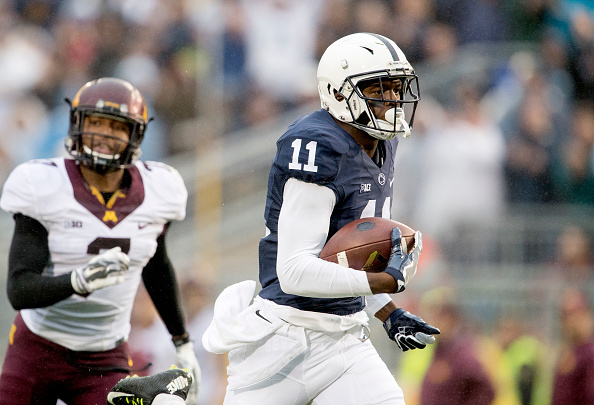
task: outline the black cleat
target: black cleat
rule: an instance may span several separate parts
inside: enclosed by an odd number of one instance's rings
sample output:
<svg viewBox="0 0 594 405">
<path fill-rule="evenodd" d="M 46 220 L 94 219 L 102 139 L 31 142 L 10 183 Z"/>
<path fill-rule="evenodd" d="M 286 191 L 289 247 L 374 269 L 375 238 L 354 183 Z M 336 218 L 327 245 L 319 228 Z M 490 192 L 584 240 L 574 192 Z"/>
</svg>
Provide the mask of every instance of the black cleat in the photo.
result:
<svg viewBox="0 0 594 405">
<path fill-rule="evenodd" d="M 109 405 L 150 405 L 158 394 L 168 394 L 178 396 L 185 400 L 192 383 L 192 378 L 185 369 L 172 368 L 171 369 L 149 376 L 143 377 L 133 376 L 120 380 L 112 389 L 106 398 Z"/>
</svg>

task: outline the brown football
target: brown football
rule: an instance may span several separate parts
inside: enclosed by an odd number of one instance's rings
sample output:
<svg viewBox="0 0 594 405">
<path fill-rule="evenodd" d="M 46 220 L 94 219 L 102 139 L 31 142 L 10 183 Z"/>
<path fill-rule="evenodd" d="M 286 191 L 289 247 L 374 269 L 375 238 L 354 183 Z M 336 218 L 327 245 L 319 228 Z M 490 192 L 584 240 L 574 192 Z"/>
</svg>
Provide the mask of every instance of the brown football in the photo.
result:
<svg viewBox="0 0 594 405">
<path fill-rule="evenodd" d="M 346 267 L 369 272 L 380 272 L 385 269 L 390 254 L 391 244 L 391 232 L 394 227 L 398 227 L 405 238 L 409 252 L 413 248 L 415 231 L 407 225 L 390 219 L 377 217 L 371 217 L 352 221 L 337 231 L 327 242 L 320 253 L 319 257 L 327 261 L 338 263 Z"/>
</svg>

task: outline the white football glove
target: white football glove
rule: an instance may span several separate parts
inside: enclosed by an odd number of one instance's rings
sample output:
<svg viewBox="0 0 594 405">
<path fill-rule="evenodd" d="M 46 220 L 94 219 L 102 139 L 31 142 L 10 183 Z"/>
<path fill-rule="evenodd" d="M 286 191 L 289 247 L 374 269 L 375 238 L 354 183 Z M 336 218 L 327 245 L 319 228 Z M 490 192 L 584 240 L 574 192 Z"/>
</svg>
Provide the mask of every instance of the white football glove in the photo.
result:
<svg viewBox="0 0 594 405">
<path fill-rule="evenodd" d="M 186 402 L 189 405 L 196 405 L 198 401 L 199 391 L 201 380 L 201 369 L 195 354 L 193 341 L 181 344 L 180 346 L 176 346 L 176 361 L 178 368 L 187 369 L 189 373 L 193 378 L 193 382 L 187 397 Z"/>
<path fill-rule="evenodd" d="M 76 293 L 82 295 L 86 295 L 96 290 L 123 282 L 124 278 L 124 274 L 128 269 L 130 259 L 128 255 L 122 252 L 120 247 L 115 247 L 94 257 L 83 267 L 72 271 L 71 276 L 71 284 Z"/>
</svg>

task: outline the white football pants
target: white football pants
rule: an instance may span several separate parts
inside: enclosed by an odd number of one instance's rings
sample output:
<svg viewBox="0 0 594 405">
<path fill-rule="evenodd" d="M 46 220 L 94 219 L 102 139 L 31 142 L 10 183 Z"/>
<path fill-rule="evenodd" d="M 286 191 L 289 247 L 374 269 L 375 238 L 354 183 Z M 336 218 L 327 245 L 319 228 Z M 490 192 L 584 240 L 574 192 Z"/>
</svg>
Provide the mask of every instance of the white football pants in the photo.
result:
<svg viewBox="0 0 594 405">
<path fill-rule="evenodd" d="M 361 329 L 354 328 L 346 332 L 327 333 L 305 330 L 308 348 L 288 364 L 276 374 L 257 384 L 232 391 L 228 390 L 223 405 L 337 405 L 404 405 L 403 392 L 369 340 L 363 342 L 358 339 Z"/>
</svg>

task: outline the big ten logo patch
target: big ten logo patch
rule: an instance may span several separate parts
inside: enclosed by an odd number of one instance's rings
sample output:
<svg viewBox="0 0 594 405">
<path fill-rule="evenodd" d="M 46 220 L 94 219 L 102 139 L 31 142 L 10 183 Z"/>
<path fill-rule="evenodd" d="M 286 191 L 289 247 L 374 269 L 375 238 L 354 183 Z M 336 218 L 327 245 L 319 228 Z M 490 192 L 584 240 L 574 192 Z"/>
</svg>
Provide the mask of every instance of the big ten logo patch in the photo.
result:
<svg viewBox="0 0 594 405">
<path fill-rule="evenodd" d="M 64 223 L 64 227 L 67 229 L 76 228 L 83 228 L 83 223 L 82 221 L 70 220 L 72 221 L 67 221 Z"/>
<path fill-rule="evenodd" d="M 361 184 L 360 187 L 360 193 L 367 193 L 371 191 L 371 184 L 369 183 L 365 184 Z"/>
</svg>

